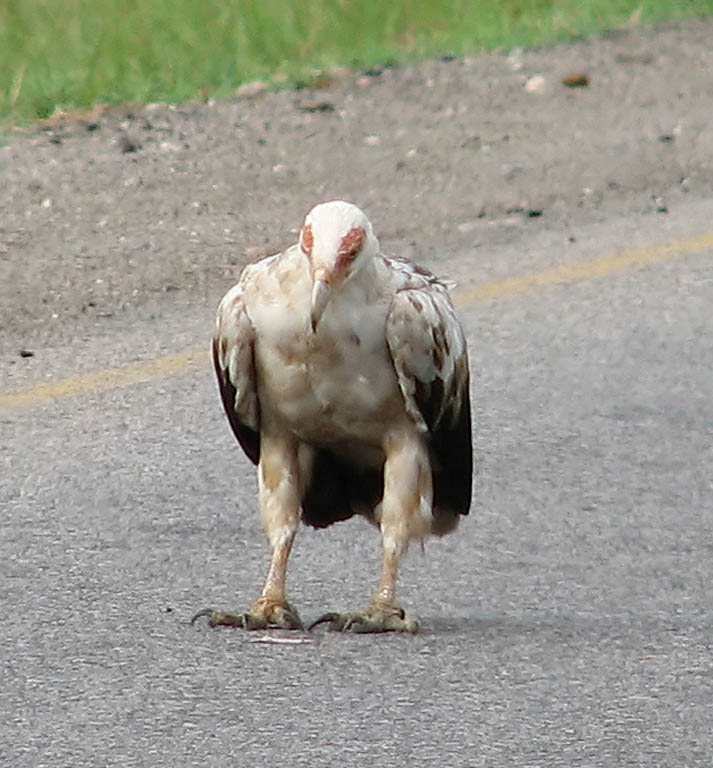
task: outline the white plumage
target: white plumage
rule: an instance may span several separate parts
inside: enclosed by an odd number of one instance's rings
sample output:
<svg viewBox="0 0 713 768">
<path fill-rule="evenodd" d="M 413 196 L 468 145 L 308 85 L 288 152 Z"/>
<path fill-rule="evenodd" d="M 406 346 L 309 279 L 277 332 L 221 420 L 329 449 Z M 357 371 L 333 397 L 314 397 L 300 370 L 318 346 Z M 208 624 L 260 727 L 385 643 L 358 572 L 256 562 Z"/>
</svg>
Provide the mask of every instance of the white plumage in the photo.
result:
<svg viewBox="0 0 713 768">
<path fill-rule="evenodd" d="M 329 621 L 334 629 L 357 631 L 415 631 L 418 624 L 398 607 L 395 594 L 398 565 L 411 539 L 450 532 L 470 506 L 472 465 L 468 363 L 465 339 L 445 284 L 428 272 L 406 261 L 383 256 L 366 214 L 349 202 L 333 201 L 315 206 L 306 216 L 298 244 L 247 267 L 219 306 L 213 354 L 223 402 L 235 436 L 258 469 L 260 507 L 273 558 L 263 593 L 247 614 L 233 614 L 207 609 L 211 625 L 301 628 L 300 618 L 284 596 L 287 559 L 300 521 L 319 528 L 360 513 L 380 527 L 384 548 L 383 572 L 372 602 L 365 610 L 327 614 L 318 621 Z"/>
</svg>

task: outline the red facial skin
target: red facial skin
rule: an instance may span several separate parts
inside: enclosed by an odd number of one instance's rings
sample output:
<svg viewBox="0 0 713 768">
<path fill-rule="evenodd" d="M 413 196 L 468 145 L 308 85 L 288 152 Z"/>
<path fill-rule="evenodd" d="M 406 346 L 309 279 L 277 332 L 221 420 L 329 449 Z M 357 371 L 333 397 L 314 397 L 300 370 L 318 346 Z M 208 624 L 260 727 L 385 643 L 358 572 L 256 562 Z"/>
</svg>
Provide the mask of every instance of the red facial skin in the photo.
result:
<svg viewBox="0 0 713 768">
<path fill-rule="evenodd" d="M 333 274 L 340 275 L 346 272 L 353 261 L 362 249 L 366 239 L 366 231 L 361 227 L 354 227 L 341 240 L 337 253 L 337 258 Z M 311 258 L 314 241 L 312 230 L 310 225 L 306 225 L 301 232 L 300 246 L 302 250 L 307 256 Z"/>
<path fill-rule="evenodd" d="M 366 239 L 366 233 L 364 229 L 360 227 L 354 227 L 348 234 L 343 237 L 338 250 L 338 256 L 335 270 L 339 272 L 346 271 L 361 250 Z"/>
<path fill-rule="evenodd" d="M 311 256 L 313 245 L 313 236 L 311 227 L 312 226 L 308 225 L 302 228 L 301 247 L 303 251 L 306 255 Z"/>
</svg>

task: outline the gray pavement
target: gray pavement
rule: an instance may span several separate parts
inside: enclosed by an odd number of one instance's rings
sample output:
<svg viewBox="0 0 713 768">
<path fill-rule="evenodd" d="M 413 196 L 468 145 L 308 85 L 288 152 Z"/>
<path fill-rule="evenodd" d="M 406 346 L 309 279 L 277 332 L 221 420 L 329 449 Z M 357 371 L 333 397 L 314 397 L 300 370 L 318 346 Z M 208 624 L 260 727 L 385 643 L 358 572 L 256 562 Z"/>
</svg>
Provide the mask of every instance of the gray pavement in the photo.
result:
<svg viewBox="0 0 713 768">
<path fill-rule="evenodd" d="M 0 764 L 10 766 L 276 765 L 617 766 L 710 766 L 713 762 L 713 587 L 710 576 L 713 547 L 713 252 L 705 251 L 592 280 L 468 306 L 461 310 L 471 349 L 477 477 L 473 509 L 457 534 L 411 552 L 401 578 L 401 599 L 424 622 L 417 637 L 281 634 L 304 643 L 263 644 L 264 635 L 189 626 L 191 613 L 206 605 L 246 608 L 259 590 L 268 557 L 256 508 L 254 472 L 232 439 L 208 369 L 160 378 L 147 383 L 0 414 L 0 576 L 2 587 L 0 645 Z M 637 245 L 659 243 L 712 230 L 713 200 L 700 199 L 678 216 L 641 216 L 530 236 L 524 227 L 499 249 L 455 252 L 444 266 L 464 283 L 496 280 Z M 290 570 L 291 597 L 307 621 L 327 609 L 353 608 L 367 601 L 378 572 L 378 536 L 358 519 L 321 532 L 301 530 Z M 180 307 L 161 316 L 108 324 L 105 337 L 75 340 L 47 355 L 55 375 L 106 366 L 206 341 L 213 307 Z M 7 390 L 43 380 L 36 367 L 6 377 Z"/>
</svg>

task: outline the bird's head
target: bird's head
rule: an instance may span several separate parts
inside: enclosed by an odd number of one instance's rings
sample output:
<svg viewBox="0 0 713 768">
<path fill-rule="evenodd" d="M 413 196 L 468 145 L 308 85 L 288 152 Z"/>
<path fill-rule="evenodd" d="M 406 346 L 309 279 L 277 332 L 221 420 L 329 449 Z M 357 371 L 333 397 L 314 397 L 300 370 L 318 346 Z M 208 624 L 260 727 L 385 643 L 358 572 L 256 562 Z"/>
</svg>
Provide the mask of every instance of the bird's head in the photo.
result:
<svg viewBox="0 0 713 768">
<path fill-rule="evenodd" d="M 379 252 L 379 243 L 365 214 L 354 204 L 339 200 L 317 204 L 307 215 L 300 233 L 300 247 L 309 260 L 312 277 L 311 320 L 312 330 L 315 331 L 325 309 L 333 295 L 375 255 Z"/>
</svg>

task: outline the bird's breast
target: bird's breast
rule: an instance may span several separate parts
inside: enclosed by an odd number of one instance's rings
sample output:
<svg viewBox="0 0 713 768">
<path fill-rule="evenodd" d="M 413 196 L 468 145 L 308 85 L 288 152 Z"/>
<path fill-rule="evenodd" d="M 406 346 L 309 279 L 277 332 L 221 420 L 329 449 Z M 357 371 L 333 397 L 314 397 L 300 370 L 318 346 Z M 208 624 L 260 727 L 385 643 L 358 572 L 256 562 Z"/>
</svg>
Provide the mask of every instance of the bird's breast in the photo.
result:
<svg viewBox="0 0 713 768">
<path fill-rule="evenodd" d="M 302 318 L 299 313 L 284 313 L 283 318 L 273 318 L 269 326 L 257 327 L 256 360 L 262 410 L 268 408 L 273 416 L 307 442 L 326 443 L 353 439 L 380 445 L 384 423 L 403 414 L 403 403 L 385 338 L 385 317 L 374 311 L 371 316 L 349 317 L 344 313 L 326 313 L 316 331 L 312 332 L 308 325 L 307 311 Z"/>
</svg>

